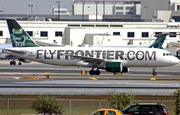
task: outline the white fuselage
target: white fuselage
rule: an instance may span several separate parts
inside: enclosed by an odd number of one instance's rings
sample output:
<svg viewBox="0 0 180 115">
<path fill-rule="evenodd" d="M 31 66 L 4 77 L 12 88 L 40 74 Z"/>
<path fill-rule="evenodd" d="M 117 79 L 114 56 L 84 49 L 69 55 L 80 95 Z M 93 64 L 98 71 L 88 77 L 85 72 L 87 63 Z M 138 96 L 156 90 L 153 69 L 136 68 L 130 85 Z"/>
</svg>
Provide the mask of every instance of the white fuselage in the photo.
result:
<svg viewBox="0 0 180 115">
<path fill-rule="evenodd" d="M 77 62 L 83 61 L 83 59 L 83 57 L 88 57 L 95 61 L 98 61 L 95 59 L 100 59 L 104 61 L 105 62 L 122 62 L 124 68 L 125 67 L 160 67 L 171 66 L 177 64 L 179 61 L 176 57 L 172 56 L 168 51 L 160 49 L 152 48 L 105 48 L 99 47 L 101 48 L 95 47 L 27 47 L 19 48 L 7 48 L 16 52 L 7 51 L 4 53 L 8 53 L 14 56 L 20 57 L 26 59 L 43 63 L 55 65 L 66 66 L 79 66 Z M 77 55 L 82 58 L 82 59 L 80 58 L 73 59 L 70 55 Z M 18 51 L 22 51 L 26 53 L 17 53 Z M 84 62 L 82 63 L 86 63 L 88 62 Z"/>
</svg>

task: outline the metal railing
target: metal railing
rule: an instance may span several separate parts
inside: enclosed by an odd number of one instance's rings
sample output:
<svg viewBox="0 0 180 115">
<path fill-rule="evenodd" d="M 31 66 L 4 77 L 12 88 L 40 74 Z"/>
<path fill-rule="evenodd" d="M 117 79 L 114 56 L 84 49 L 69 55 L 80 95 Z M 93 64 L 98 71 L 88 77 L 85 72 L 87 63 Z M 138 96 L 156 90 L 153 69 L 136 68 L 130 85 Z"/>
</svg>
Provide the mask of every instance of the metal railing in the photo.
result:
<svg viewBox="0 0 180 115">
<path fill-rule="evenodd" d="M 65 111 L 64 115 L 82 115 L 89 114 L 97 109 L 102 108 L 110 108 L 109 106 L 109 102 L 104 99 L 56 99 L 65 106 Z M 35 99 L 33 98 L 0 98 L 0 114 L 33 114 L 37 113 L 35 111 L 31 109 L 32 101 Z M 174 100 L 133 100 L 131 103 L 131 104 L 136 103 L 154 103 L 165 104 L 165 105 L 167 108 L 169 110 L 173 108 L 175 108 L 174 102 L 176 101 Z M 174 111 L 173 109 L 172 111 Z"/>
</svg>

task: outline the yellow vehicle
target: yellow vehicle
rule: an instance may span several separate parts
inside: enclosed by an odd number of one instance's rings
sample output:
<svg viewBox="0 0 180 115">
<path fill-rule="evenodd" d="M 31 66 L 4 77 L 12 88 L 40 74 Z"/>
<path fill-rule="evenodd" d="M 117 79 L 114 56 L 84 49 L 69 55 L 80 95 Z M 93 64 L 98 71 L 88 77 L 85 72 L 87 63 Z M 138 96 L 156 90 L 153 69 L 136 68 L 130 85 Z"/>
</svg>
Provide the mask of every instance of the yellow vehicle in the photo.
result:
<svg viewBox="0 0 180 115">
<path fill-rule="evenodd" d="M 104 109 L 100 108 L 102 109 L 98 109 L 89 115 L 124 115 L 122 112 L 116 109 Z"/>
</svg>

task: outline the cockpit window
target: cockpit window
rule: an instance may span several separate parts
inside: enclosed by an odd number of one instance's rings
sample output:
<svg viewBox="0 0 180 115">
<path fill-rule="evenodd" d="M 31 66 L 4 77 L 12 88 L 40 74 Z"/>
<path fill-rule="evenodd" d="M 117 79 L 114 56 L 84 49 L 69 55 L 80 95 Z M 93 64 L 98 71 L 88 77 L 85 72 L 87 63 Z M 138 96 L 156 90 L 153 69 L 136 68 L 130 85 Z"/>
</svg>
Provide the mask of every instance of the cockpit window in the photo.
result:
<svg viewBox="0 0 180 115">
<path fill-rule="evenodd" d="M 170 53 L 163 53 L 163 56 L 172 56 L 172 54 Z"/>
</svg>

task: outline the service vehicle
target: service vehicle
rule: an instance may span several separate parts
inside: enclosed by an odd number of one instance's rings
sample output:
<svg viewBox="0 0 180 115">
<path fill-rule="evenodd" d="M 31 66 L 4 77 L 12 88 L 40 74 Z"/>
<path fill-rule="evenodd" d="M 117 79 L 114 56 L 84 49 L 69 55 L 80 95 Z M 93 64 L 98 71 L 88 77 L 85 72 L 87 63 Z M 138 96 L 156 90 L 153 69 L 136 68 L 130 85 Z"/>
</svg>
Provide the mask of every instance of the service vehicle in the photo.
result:
<svg viewBox="0 0 180 115">
<path fill-rule="evenodd" d="M 114 109 L 105 109 L 99 108 L 101 109 L 98 109 L 89 115 L 124 115 L 120 110 Z"/>
<path fill-rule="evenodd" d="M 155 103 L 136 103 L 138 104 L 133 104 L 122 110 L 122 111 L 124 114 L 125 115 L 169 115 L 168 112 L 168 111 L 165 106 L 166 105 Z"/>
</svg>

